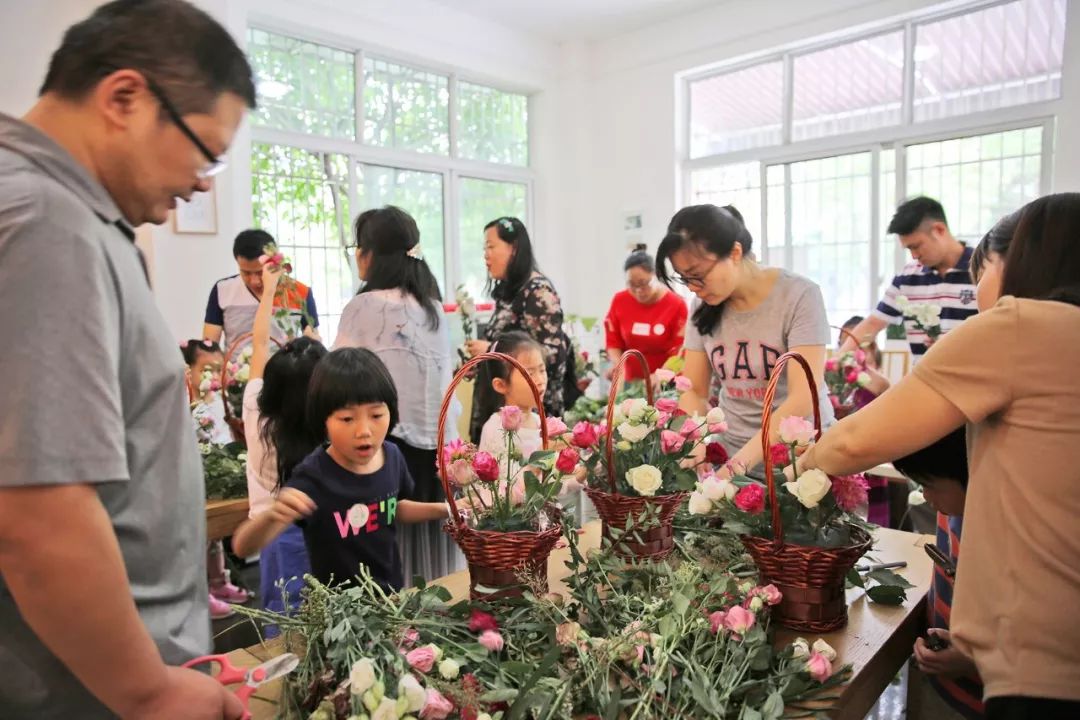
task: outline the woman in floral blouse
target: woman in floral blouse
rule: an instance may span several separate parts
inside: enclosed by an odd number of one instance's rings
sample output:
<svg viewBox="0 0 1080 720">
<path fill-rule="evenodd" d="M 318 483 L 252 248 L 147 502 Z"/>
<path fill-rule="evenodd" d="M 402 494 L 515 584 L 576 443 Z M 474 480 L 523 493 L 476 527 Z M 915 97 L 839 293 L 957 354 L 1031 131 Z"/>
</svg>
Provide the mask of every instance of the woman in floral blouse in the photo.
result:
<svg viewBox="0 0 1080 720">
<path fill-rule="evenodd" d="M 485 225 L 484 259 L 489 273 L 488 289 L 495 302 L 495 309 L 481 339 L 470 341 L 466 347 L 470 355 L 474 356 L 489 350 L 493 339 L 510 330 L 520 330 L 534 338 L 544 349 L 548 380 L 544 401 L 546 413 L 561 417 L 564 407 L 564 384 L 569 352 L 569 340 L 562 328 L 564 318 L 559 297 L 551 281 L 537 270 L 528 233 L 523 223 L 517 218 L 501 217 Z M 478 441 L 480 429 L 487 418 L 477 417 L 475 401 L 470 426 L 470 434 L 474 442 Z"/>
</svg>

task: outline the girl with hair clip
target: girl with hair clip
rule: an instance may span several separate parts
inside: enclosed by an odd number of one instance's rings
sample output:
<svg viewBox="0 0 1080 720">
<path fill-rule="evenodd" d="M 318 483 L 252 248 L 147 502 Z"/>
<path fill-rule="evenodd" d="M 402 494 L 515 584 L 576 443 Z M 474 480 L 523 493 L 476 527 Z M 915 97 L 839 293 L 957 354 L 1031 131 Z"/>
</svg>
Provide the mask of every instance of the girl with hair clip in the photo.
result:
<svg viewBox="0 0 1080 720">
<path fill-rule="evenodd" d="M 680 407 L 693 414 L 705 415 L 712 378 L 721 385 L 720 402 L 730 426 L 722 441 L 731 456 L 732 467 L 755 468 L 762 461 L 760 431 L 764 397 L 776 360 L 787 351 L 797 352 L 806 358 L 813 372 L 812 386 L 817 388 L 824 424 L 832 424 L 833 414 L 823 377 L 826 349 L 831 335 L 820 288 L 813 281 L 785 270 L 758 265 L 752 254 L 752 239 L 736 209 L 706 204 L 685 207 L 674 215 L 657 253 L 657 274 L 665 284 L 681 283 L 696 295 L 686 333 L 684 375 L 692 381 L 694 389 L 682 395 Z M 768 429 L 771 443 L 776 441 L 778 419 L 792 415 L 806 417 L 812 415 L 812 398 L 801 365 L 790 362 L 776 392 L 780 403 L 774 410 L 772 426 Z"/>
<path fill-rule="evenodd" d="M 249 520 L 262 515 L 272 508 L 276 496 L 296 465 L 319 444 L 319 437 L 306 426 L 305 412 L 309 381 L 317 363 L 327 352 L 321 342 L 307 337 L 292 340 L 270 355 L 271 324 L 274 311 L 273 300 L 282 272 L 279 267 L 264 264 L 262 282 L 265 289 L 254 317 L 249 380 L 245 388 L 242 413 L 247 449 L 246 469 L 249 501 Z M 303 575 L 311 571 L 301 531 L 290 528 L 263 548 L 260 554 L 260 598 L 264 608 L 276 612 L 285 612 L 298 607 Z M 267 636 L 276 635 L 277 627 L 266 627 Z M 233 551 L 244 556 L 238 549 L 234 538 Z"/>
<path fill-rule="evenodd" d="M 1022 208 L 1014 231 L 992 232 L 982 245 L 977 294 L 979 313 L 939 339 L 909 374 L 869 406 L 838 423 L 798 460 L 799 469 L 818 468 L 835 476 L 854 473 L 917 450 L 966 425 L 970 475 L 965 503 L 963 533 L 964 561 L 958 565 L 947 642 L 974 661 L 984 684 L 985 715 L 990 720 L 1033 718 L 1052 720 L 1080 717 L 1080 625 L 1075 622 L 1075 608 L 1080 599 L 1080 534 L 1075 531 L 1080 509 L 1080 387 L 1074 372 L 1080 342 L 1080 193 L 1062 193 L 1037 199 Z"/>
<path fill-rule="evenodd" d="M 373 351 L 387 368 L 400 395 L 401 416 L 388 438 L 403 454 L 415 487 L 408 499 L 423 502 L 441 502 L 446 499 L 436 471 L 436 452 L 440 406 L 452 376 L 451 346 L 438 283 L 421 252 L 419 228 L 413 218 L 400 208 L 390 206 L 364 211 L 354 223 L 355 255 L 362 288 L 344 309 L 333 348 L 360 347 Z M 403 561 L 403 575 L 408 583 L 418 574 L 429 581 L 463 568 L 463 555 L 437 522 L 407 526 L 398 533 Z M 446 429 L 447 441 L 456 439 L 460 406 L 455 398 L 450 410 Z"/>
<path fill-rule="evenodd" d="M 317 431 L 320 445 L 295 467 L 270 510 L 241 525 L 234 538 L 234 546 L 247 553 L 255 552 L 291 527 L 301 527 L 315 577 L 322 583 L 351 583 L 363 564 L 383 590 L 397 592 L 404 586 L 397 532 L 398 525 L 447 519 L 449 512 L 446 502 L 419 502 L 408 500 L 414 485 L 402 452 L 386 438 L 399 420 L 397 392 L 387 368 L 371 350 L 343 347 L 328 354 L 317 366 L 311 380 L 307 405 L 308 426 Z"/>
<path fill-rule="evenodd" d="M 522 331 L 532 337 L 542 348 L 548 381 L 543 400 L 546 412 L 553 416 L 562 416 L 565 405 L 566 381 L 571 342 L 562 327 L 564 318 L 560 299 L 551 281 L 537 269 L 529 234 L 521 220 L 511 217 L 501 217 L 485 225 L 484 259 L 489 273 L 488 291 L 495 302 L 495 309 L 484 331 L 484 339 L 470 340 L 466 348 L 473 357 L 488 350 L 492 342 L 502 334 L 512 330 Z M 482 426 L 489 417 L 481 413 L 475 394 L 470 426 L 470 438 L 477 443 Z"/>
</svg>

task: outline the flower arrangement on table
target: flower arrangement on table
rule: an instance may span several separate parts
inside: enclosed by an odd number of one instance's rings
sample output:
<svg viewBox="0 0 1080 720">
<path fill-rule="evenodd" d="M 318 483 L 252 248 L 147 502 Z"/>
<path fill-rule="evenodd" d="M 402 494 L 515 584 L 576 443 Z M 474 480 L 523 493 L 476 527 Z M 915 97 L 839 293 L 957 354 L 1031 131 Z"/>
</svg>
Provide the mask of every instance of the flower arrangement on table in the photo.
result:
<svg viewBox="0 0 1080 720">
<path fill-rule="evenodd" d="M 796 460 L 820 434 L 820 417 L 816 394 L 812 394 L 815 423 L 800 417 L 781 418 L 778 427 L 779 442 L 769 446 L 765 428 L 769 428 L 777 379 L 786 362 L 797 360 L 810 378 L 809 366 L 801 356 L 790 352 L 780 357 L 765 397 L 762 417 L 765 483 L 741 473 L 722 472 L 701 481 L 688 502 L 690 513 L 721 518 L 726 531 L 738 534 L 764 577 L 779 586 L 787 598 L 780 609 L 781 621 L 792 628 L 823 633 L 846 625 L 845 578 L 863 583 L 853 565 L 871 546 L 870 530 L 874 528 L 854 511 L 867 502 L 867 482 L 861 475 L 829 476 L 817 468 L 798 473 Z M 870 576 L 883 588 L 872 587 L 867 591 L 872 599 L 897 605 L 905 599 L 903 589 L 911 585 L 897 574 L 882 570 Z"/>
<path fill-rule="evenodd" d="M 223 443 L 216 441 L 216 422 L 212 414 L 210 405 L 199 400 L 190 404 L 204 473 L 206 499 L 227 499 L 247 497 L 246 471 L 246 454 L 242 443 Z M 198 384 L 199 398 L 220 391 L 220 383 L 212 368 L 205 368 Z"/>
<path fill-rule="evenodd" d="M 913 303 L 904 295 L 897 295 L 895 301 L 905 320 L 912 321 L 916 328 L 926 334 L 928 340 L 927 345 L 931 344 L 937 340 L 943 332 L 940 324 L 941 306 L 930 303 Z"/>
<path fill-rule="evenodd" d="M 778 589 L 720 569 L 710 570 L 689 558 L 677 568 L 661 563 L 625 569 L 616 559 L 602 553 L 581 554 L 575 533 L 569 531 L 568 595 L 532 594 L 495 606 L 464 601 L 451 603 L 449 591 L 434 584 L 388 596 L 364 571 L 354 588 L 330 588 L 308 578 L 301 610 L 290 617 L 242 607 L 240 613 L 280 625 L 286 648 L 301 657 L 301 664 L 286 680 L 278 715 L 284 718 L 398 720 L 434 719 L 489 720 L 559 720 L 602 717 L 654 720 L 678 718 L 746 718 L 749 710 L 765 720 L 778 720 L 788 707 L 812 700 L 842 683 L 849 675 L 827 643 L 799 641 L 780 647 L 774 647 L 770 617 L 781 598 Z"/>
<path fill-rule="evenodd" d="M 582 423 L 575 425 L 572 444 L 586 451 L 587 493 L 604 522 L 604 535 L 615 543 L 616 552 L 632 557 L 662 559 L 674 548 L 672 520 L 688 491 L 694 488 L 700 473 L 708 471 L 709 465 L 726 463 L 727 454 L 714 437 L 727 431 L 723 410 L 714 407 L 705 418 L 690 416 L 678 408 L 677 394 L 690 390 L 690 380 L 670 371 L 657 371 L 663 396 L 653 402 L 651 380 L 646 379 L 646 398 L 629 399 L 617 404 L 610 395 L 606 423 L 598 426 Z M 612 385 L 612 396 L 624 363 L 632 356 L 645 366 L 644 357 L 636 351 L 627 351 L 616 365 Z M 705 458 L 700 458 L 700 446 L 705 448 Z"/>
<path fill-rule="evenodd" d="M 831 403 L 838 419 L 846 416 L 856 409 L 856 395 L 860 389 L 868 387 L 872 381 L 866 365 L 867 355 L 865 350 L 859 349 L 852 351 L 848 351 L 826 360 L 824 368 L 824 378 Z"/>
</svg>

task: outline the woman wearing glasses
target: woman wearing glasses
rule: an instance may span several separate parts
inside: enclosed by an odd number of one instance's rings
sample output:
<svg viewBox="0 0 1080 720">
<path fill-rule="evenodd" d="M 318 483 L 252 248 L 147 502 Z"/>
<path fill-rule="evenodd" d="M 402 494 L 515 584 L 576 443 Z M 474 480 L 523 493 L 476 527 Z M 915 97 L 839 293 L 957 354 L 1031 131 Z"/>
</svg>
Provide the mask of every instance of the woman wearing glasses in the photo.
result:
<svg viewBox="0 0 1080 720">
<path fill-rule="evenodd" d="M 762 460 L 760 429 L 764 395 L 776 360 L 788 350 L 803 354 L 813 371 L 813 384 L 818 390 L 823 422 L 831 425 L 833 417 L 822 375 L 830 332 L 820 287 L 808 279 L 785 270 L 760 266 L 752 256 L 752 239 L 736 209 L 707 204 L 685 207 L 674 215 L 657 253 L 658 276 L 666 283 L 682 282 L 697 296 L 686 332 L 684 374 L 693 382 L 693 389 L 682 396 L 681 404 L 684 411 L 705 414 L 709 389 L 713 376 L 721 387 L 720 402 L 730 427 L 723 440 L 732 460 L 754 469 Z M 778 420 L 790 415 L 811 417 L 813 400 L 801 366 L 790 362 L 777 390 L 778 405 L 769 436 L 775 439 Z"/>
<path fill-rule="evenodd" d="M 688 312 L 686 302 L 675 293 L 656 281 L 654 260 L 641 246 L 625 260 L 626 289 L 615 294 L 605 320 L 606 349 L 609 360 L 615 363 L 625 350 L 635 349 L 642 352 L 648 361 L 648 372 L 654 372 L 681 350 Z M 637 363 L 629 362 L 625 368 L 624 379 L 629 380 L 643 379 L 643 372 Z"/>
</svg>

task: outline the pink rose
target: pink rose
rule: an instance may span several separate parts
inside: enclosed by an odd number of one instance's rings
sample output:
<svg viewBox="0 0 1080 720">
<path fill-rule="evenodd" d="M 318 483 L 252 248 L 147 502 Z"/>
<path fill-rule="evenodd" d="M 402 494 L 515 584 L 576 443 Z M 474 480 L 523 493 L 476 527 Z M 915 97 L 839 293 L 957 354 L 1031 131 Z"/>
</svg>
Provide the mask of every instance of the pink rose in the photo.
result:
<svg viewBox="0 0 1080 720">
<path fill-rule="evenodd" d="M 656 428 L 666 428 L 668 424 L 672 417 L 672 415 L 666 412 L 658 412 L 656 419 Z"/>
<path fill-rule="evenodd" d="M 723 622 L 725 628 L 739 635 L 743 635 L 756 624 L 756 616 L 752 611 L 737 605 L 728 610 Z"/>
<path fill-rule="evenodd" d="M 783 443 L 774 443 L 770 448 L 770 458 L 773 464 L 777 468 L 783 468 L 791 463 L 791 455 L 790 448 Z"/>
<path fill-rule="evenodd" d="M 520 408 L 515 405 L 506 405 L 500 409 L 500 417 L 503 430 L 510 432 L 515 432 L 520 429 L 522 422 L 522 413 Z"/>
<path fill-rule="evenodd" d="M 473 470 L 481 481 L 488 482 L 493 482 L 497 481 L 500 471 L 498 461 L 489 453 L 481 451 L 476 454 L 472 461 L 472 466 Z"/>
<path fill-rule="evenodd" d="M 501 651 L 504 646 L 504 640 L 499 632 L 492 630 L 485 630 L 478 639 L 478 642 L 485 648 L 491 652 L 496 653 Z"/>
<path fill-rule="evenodd" d="M 728 423 L 726 422 L 714 423 L 709 423 L 708 428 L 709 433 L 714 435 L 727 433 L 729 427 Z"/>
<path fill-rule="evenodd" d="M 695 440 L 700 439 L 700 423 L 691 418 L 687 418 L 684 422 L 679 432 L 684 437 L 688 439 Z"/>
<path fill-rule="evenodd" d="M 598 428 L 587 421 L 580 421 L 574 427 L 572 433 L 572 444 L 580 448 L 585 449 L 592 447 L 598 440 Z"/>
<path fill-rule="evenodd" d="M 765 601 L 767 605 L 772 606 L 779 604 L 782 599 L 782 594 L 776 586 L 772 584 L 768 584 L 768 585 L 757 588 L 756 591 Z"/>
<path fill-rule="evenodd" d="M 683 447 L 686 441 L 684 437 L 678 433 L 668 430 L 661 431 L 661 449 L 664 454 L 673 454 L 679 452 Z"/>
<path fill-rule="evenodd" d="M 404 648 L 413 648 L 419 641 L 420 637 L 418 631 L 412 628 L 408 628 L 403 634 L 401 645 Z"/>
<path fill-rule="evenodd" d="M 568 428 L 564 422 L 558 417 L 547 417 L 546 422 L 546 426 L 549 437 L 553 438 L 558 437 L 568 432 Z"/>
<path fill-rule="evenodd" d="M 671 398 L 661 398 L 655 402 L 654 406 L 658 412 L 668 413 L 669 414 L 673 413 L 678 409 L 678 405 L 677 401 Z"/>
<path fill-rule="evenodd" d="M 499 626 L 495 617 L 491 614 L 474 608 L 472 609 L 468 625 L 468 629 L 472 632 L 497 631 Z"/>
<path fill-rule="evenodd" d="M 573 473 L 580 459 L 580 455 L 576 449 L 572 448 L 564 448 L 558 455 L 555 466 L 558 471 L 564 475 L 569 475 Z"/>
<path fill-rule="evenodd" d="M 465 487 L 472 484 L 478 477 L 474 472 L 471 463 L 466 459 L 462 458 L 453 461 L 448 469 L 448 473 L 452 482 L 461 487 Z"/>
<path fill-rule="evenodd" d="M 691 381 L 686 377 L 682 375 L 679 375 L 674 378 L 675 387 L 678 392 L 686 392 L 691 390 L 693 386 Z"/>
<path fill-rule="evenodd" d="M 710 629 L 713 634 L 717 634 L 724 628 L 726 613 L 723 611 L 716 611 L 708 615 L 710 625 Z"/>
<path fill-rule="evenodd" d="M 801 445 L 809 444 L 814 438 L 816 434 L 815 429 L 813 424 L 802 417 L 793 415 L 783 418 L 780 422 L 778 428 L 779 437 L 781 441 L 788 445 L 796 444 Z"/>
<path fill-rule="evenodd" d="M 845 378 L 845 382 L 852 384 L 856 383 L 858 379 L 858 369 L 851 369 L 846 373 Z"/>
<path fill-rule="evenodd" d="M 835 358 L 831 358 L 826 360 L 824 368 L 826 372 L 835 372 L 838 368 L 838 362 Z"/>
<path fill-rule="evenodd" d="M 428 688 L 424 705 L 420 712 L 420 718 L 427 720 L 444 720 L 450 715 L 454 708 L 453 704 L 437 690 L 433 688 Z"/>
<path fill-rule="evenodd" d="M 816 651 L 812 651 L 806 662 L 807 669 L 813 679 L 823 683 L 831 677 L 833 671 L 831 662 L 823 655 Z"/>
<path fill-rule="evenodd" d="M 741 488 L 737 493 L 733 501 L 737 508 L 745 512 L 752 514 L 757 514 L 762 512 L 765 507 L 765 495 L 762 486 L 756 483 L 752 483 Z"/>
<path fill-rule="evenodd" d="M 433 650 L 430 646 L 424 646 L 409 651 L 406 655 L 406 660 L 411 667 L 419 672 L 426 673 L 430 672 L 435 662 L 435 654 Z"/>
<path fill-rule="evenodd" d="M 657 369 L 654 374 L 657 381 L 661 384 L 666 384 L 675 378 L 675 372 L 665 368 Z"/>
</svg>

